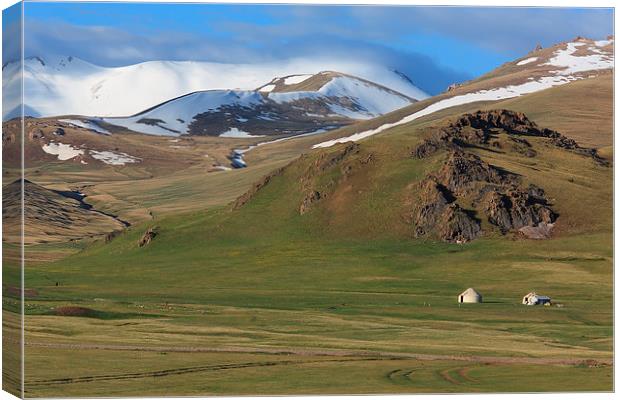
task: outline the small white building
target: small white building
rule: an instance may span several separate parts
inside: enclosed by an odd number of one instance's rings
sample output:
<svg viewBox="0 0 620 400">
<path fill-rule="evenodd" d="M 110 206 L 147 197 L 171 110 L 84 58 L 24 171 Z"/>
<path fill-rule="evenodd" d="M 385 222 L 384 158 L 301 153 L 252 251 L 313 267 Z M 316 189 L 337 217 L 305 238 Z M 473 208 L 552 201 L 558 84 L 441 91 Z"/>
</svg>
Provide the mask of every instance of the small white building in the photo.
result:
<svg viewBox="0 0 620 400">
<path fill-rule="evenodd" d="M 539 295 L 534 292 L 529 293 L 523 297 L 522 304 L 527 305 L 551 305 L 551 298 L 547 296 Z"/>
<path fill-rule="evenodd" d="M 468 288 L 468 289 L 459 295 L 457 299 L 458 303 L 482 303 L 482 298 L 481 294 L 476 291 L 476 290 L 472 288 Z"/>
</svg>

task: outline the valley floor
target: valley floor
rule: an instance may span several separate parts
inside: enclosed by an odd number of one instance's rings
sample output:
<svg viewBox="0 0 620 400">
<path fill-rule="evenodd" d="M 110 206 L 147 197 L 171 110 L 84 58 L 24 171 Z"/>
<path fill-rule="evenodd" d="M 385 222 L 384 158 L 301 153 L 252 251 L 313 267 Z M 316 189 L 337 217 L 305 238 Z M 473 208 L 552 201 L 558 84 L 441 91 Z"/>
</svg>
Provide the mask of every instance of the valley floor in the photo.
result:
<svg viewBox="0 0 620 400">
<path fill-rule="evenodd" d="M 485 240 L 456 247 L 440 243 L 380 242 L 373 243 L 283 242 L 259 241 L 243 247 L 206 241 L 204 249 L 185 255 L 183 266 L 162 258 L 154 242 L 138 266 L 131 256 L 118 267 L 104 258 L 108 272 L 96 272 L 101 266 L 83 264 L 76 255 L 66 263 L 44 265 L 27 273 L 27 283 L 40 289 L 38 297 L 26 300 L 26 396 L 163 395 L 470 392 L 535 391 L 608 391 L 612 389 L 612 314 L 611 249 L 599 235 L 589 235 L 547 242 Z M 528 307 L 520 304 L 522 294 L 542 288 L 562 307 Z M 48 315 L 50 310 L 67 303 L 99 311 L 90 317 Z M 456 295 L 470 285 L 482 292 L 485 303 L 457 305 Z M 136 238 L 130 231 L 104 251 L 111 256 Z M 194 234 L 200 235 L 204 219 L 194 222 Z"/>
</svg>

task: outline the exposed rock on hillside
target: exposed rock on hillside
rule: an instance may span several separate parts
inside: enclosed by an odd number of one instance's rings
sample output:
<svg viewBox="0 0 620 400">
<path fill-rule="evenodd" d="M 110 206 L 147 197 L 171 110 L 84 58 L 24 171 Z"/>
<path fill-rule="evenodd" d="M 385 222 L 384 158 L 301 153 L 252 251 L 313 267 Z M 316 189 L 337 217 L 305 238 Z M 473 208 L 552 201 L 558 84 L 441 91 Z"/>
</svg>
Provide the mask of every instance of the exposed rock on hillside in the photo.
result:
<svg viewBox="0 0 620 400">
<path fill-rule="evenodd" d="M 314 204 L 326 197 L 326 194 L 323 189 L 318 189 L 313 187 L 314 179 L 322 173 L 341 164 L 347 157 L 359 153 L 360 146 L 355 143 L 350 143 L 341 149 L 320 155 L 312 162 L 308 166 L 303 174 L 299 177 L 302 191 L 306 193 L 299 207 L 299 213 L 303 215 L 309 211 Z M 284 167 L 279 168 L 264 177 L 253 185 L 249 190 L 234 201 L 232 208 L 235 210 L 240 208 L 249 202 L 256 194 L 270 183 L 272 179 L 283 174 L 286 169 L 292 164 L 296 162 L 301 162 L 308 157 L 302 154 L 299 159 Z M 367 163 L 372 161 L 372 155 L 369 155 L 362 161 Z M 337 182 L 327 182 L 327 187 Z M 343 176 L 347 172 L 343 169 Z"/>
<path fill-rule="evenodd" d="M 466 114 L 447 126 L 434 132 L 412 152 L 415 158 L 427 157 L 442 149 L 450 151 L 441 167 L 435 172 L 430 174 L 421 182 L 418 205 L 414 211 L 412 221 L 415 236 L 434 236 L 449 242 L 465 242 L 477 238 L 482 232 L 478 215 L 482 216 L 502 234 L 517 231 L 530 238 L 545 238 L 549 236 L 558 214 L 552 210 L 543 190 L 533 185 L 523 189 L 520 176 L 487 163 L 475 154 L 468 152 L 466 148 L 477 147 L 490 149 L 502 146 L 499 141 L 490 141 L 501 133 L 509 134 L 511 149 L 532 158 L 536 154 L 530 143 L 517 135 L 540 136 L 551 138 L 553 144 L 564 143 L 568 149 L 576 149 L 569 140 L 556 132 L 546 129 L 540 130 L 522 113 L 501 110 Z"/>
<path fill-rule="evenodd" d="M 445 211 L 449 203 L 453 203 L 455 199 L 447 188 L 440 184 L 432 177 L 429 177 L 420 183 L 420 204 L 413 221 L 415 224 L 415 232 L 416 236 L 421 236 L 430 233 L 434 228 L 436 223 Z"/>
<path fill-rule="evenodd" d="M 323 197 L 321 193 L 317 191 L 310 191 L 304 198 L 300 206 L 299 211 L 300 215 L 302 215 L 309 211 L 312 205 L 313 204 L 319 201 Z"/>
<path fill-rule="evenodd" d="M 426 158 L 441 149 L 464 147 L 486 146 L 499 130 L 509 133 L 514 149 L 530 157 L 534 157 L 536 153 L 532 150 L 529 142 L 520 136 L 541 137 L 550 139 L 550 143 L 555 146 L 573 151 L 593 158 L 600 164 L 606 165 L 607 161 L 598 156 L 596 150 L 579 146 L 576 141 L 548 128 L 538 128 L 536 124 L 528 119 L 525 114 L 508 110 L 491 110 L 465 114 L 444 128 L 437 129 L 418 146 L 414 149 L 412 156 L 419 158 Z M 494 142 L 494 147 L 501 147 L 500 142 Z"/>
<path fill-rule="evenodd" d="M 327 197 L 327 193 L 337 182 L 333 180 L 323 183 L 323 187 L 318 189 L 314 187 L 315 183 L 315 178 L 329 169 L 339 166 L 342 174 L 341 179 L 346 179 L 352 172 L 354 168 L 350 163 L 343 165 L 343 162 L 350 156 L 359 154 L 360 150 L 360 146 L 355 143 L 350 143 L 341 149 L 327 153 L 321 154 L 306 170 L 300 180 L 302 190 L 306 193 L 299 207 L 300 216 L 306 213 L 318 202 Z M 370 154 L 362 160 L 361 163 L 368 163 L 372 161 L 372 155 Z"/>
<path fill-rule="evenodd" d="M 472 216 L 474 213 L 468 210 L 464 210 L 456 204 L 450 204 L 442 215 L 439 221 L 438 233 L 440 238 L 445 241 L 457 243 L 463 243 L 477 238 L 481 234 L 480 223 L 476 218 Z"/>
<path fill-rule="evenodd" d="M 453 243 L 463 243 L 488 235 L 518 235 L 533 239 L 545 239 L 551 236 L 559 215 L 544 190 L 528 181 L 527 170 L 511 171 L 513 165 L 535 165 L 537 161 L 523 163 L 525 157 L 540 157 L 545 163 L 549 160 L 543 150 L 555 145 L 565 150 L 587 156 L 594 154 L 554 131 L 538 127 L 523 114 L 505 110 L 495 110 L 465 114 L 443 125 L 422 131 L 423 139 L 409 154 L 424 161 L 412 161 L 406 166 L 407 152 L 395 152 L 394 148 L 352 143 L 344 143 L 332 149 L 301 156 L 286 172 L 287 187 L 279 189 L 288 202 L 286 206 L 308 219 L 313 218 L 312 211 L 320 208 L 336 230 L 353 219 L 368 216 L 371 221 L 366 225 L 362 224 L 365 233 L 384 232 L 432 238 Z M 235 209 L 245 204 L 285 169 L 280 169 L 265 177 L 235 202 Z M 376 209 L 382 216 L 364 214 L 370 209 Z M 531 182 L 539 182 L 540 176 L 535 174 Z M 398 165 L 393 157 L 401 157 Z M 386 191 L 378 196 L 376 191 Z M 392 214 L 391 205 L 396 205 Z M 424 170 L 426 175 L 418 175 Z M 406 181 L 406 189 L 401 186 Z"/>
<path fill-rule="evenodd" d="M 156 227 L 150 227 L 152 228 L 148 228 L 139 241 L 139 247 L 143 247 L 146 246 L 151 243 L 152 240 L 157 236 L 158 232 L 158 228 Z"/>
<path fill-rule="evenodd" d="M 450 242 L 465 242 L 475 239 L 480 233 L 480 222 L 455 203 L 456 198 L 452 194 L 449 189 L 437 181 L 435 177 L 429 177 L 421 182 L 421 203 L 417 212 L 414 218 L 415 228 L 415 234 L 417 237 L 436 232 L 441 239 Z"/>
<path fill-rule="evenodd" d="M 528 226 L 532 227 L 541 224 L 550 224 L 554 222 L 558 215 L 547 205 L 547 200 L 544 196 L 544 191 L 534 186 L 531 186 L 527 191 L 517 187 L 512 187 L 502 192 L 496 188 L 494 188 L 486 193 L 482 202 L 489 221 L 500 229 L 502 233 Z"/>
<path fill-rule="evenodd" d="M 350 155 L 358 153 L 360 148 L 359 144 L 353 142 L 348 144 L 341 150 L 334 152 L 323 154 L 316 160 L 314 164 L 314 168 L 315 172 L 321 172 L 326 170 L 338 164 Z"/>
<path fill-rule="evenodd" d="M 438 180 L 447 188 L 456 194 L 465 194 L 471 187 L 474 182 L 483 182 L 497 184 L 506 184 L 515 180 L 514 175 L 506 173 L 497 168 L 490 165 L 482 160 L 474 154 L 464 152 L 460 150 L 455 150 L 449 156 L 447 160 L 439 171 L 437 175 Z"/>
</svg>

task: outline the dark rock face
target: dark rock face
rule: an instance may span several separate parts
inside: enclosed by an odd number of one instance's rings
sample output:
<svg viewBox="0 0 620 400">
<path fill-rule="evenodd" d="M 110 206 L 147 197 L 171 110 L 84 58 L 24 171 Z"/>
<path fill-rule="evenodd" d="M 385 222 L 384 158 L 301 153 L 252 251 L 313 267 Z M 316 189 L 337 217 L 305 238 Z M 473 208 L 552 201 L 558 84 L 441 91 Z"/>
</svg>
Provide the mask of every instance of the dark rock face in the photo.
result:
<svg viewBox="0 0 620 400">
<path fill-rule="evenodd" d="M 459 206 L 456 204 L 450 204 L 442 215 L 440 222 L 439 236 L 443 241 L 458 243 L 462 243 L 470 241 L 478 237 L 481 232 L 479 221 L 473 217 Z"/>
<path fill-rule="evenodd" d="M 446 91 L 449 92 L 456 90 L 457 88 L 461 86 L 461 84 L 456 83 L 452 83 L 447 87 Z"/>
<path fill-rule="evenodd" d="M 216 136 L 230 129 L 235 128 L 261 135 L 301 134 L 310 132 L 320 129 L 332 129 L 350 124 L 353 120 L 345 117 L 334 115 L 330 108 L 332 104 L 353 110 L 360 109 L 359 105 L 347 97 L 326 97 L 322 99 L 299 99 L 284 103 L 278 103 L 264 96 L 262 103 L 245 107 L 237 105 L 224 105 L 215 110 L 211 110 L 195 115 L 188 128 L 190 135 Z"/>
<path fill-rule="evenodd" d="M 511 133 L 531 134 L 537 132 L 536 124 L 529 120 L 523 113 L 506 110 L 493 110 L 489 111 L 480 111 L 469 114 L 465 114 L 458 119 L 451 126 L 452 129 L 458 129 L 469 126 L 473 128 L 487 131 L 493 129 L 501 129 Z"/>
<path fill-rule="evenodd" d="M 458 193 L 465 193 L 471 186 L 475 182 L 483 182 L 499 184 L 508 182 L 512 180 L 511 176 L 503 173 L 498 169 L 481 160 L 477 155 L 470 153 L 466 153 L 460 150 L 452 152 L 443 166 L 438 173 L 438 180 L 446 187 L 453 192 Z"/>
<path fill-rule="evenodd" d="M 430 177 L 421 182 L 421 202 L 413 221 L 415 225 L 415 236 L 418 237 L 434 233 L 444 241 L 462 243 L 472 240 L 479 236 L 481 231 L 479 221 L 455 203 L 456 198 L 452 194 L 449 189 L 437 181 L 435 177 Z"/>
<path fill-rule="evenodd" d="M 415 236 L 422 236 L 432 232 L 437 222 L 445 210 L 449 203 L 453 202 L 454 198 L 450 195 L 448 190 L 436 181 L 434 178 L 430 177 L 420 183 L 421 194 L 421 200 L 420 205 L 414 217 L 415 231 Z"/>
<path fill-rule="evenodd" d="M 557 215 L 547 204 L 546 199 L 542 196 L 538 195 L 540 188 L 524 190 L 514 187 L 506 191 L 502 192 L 496 189 L 487 193 L 483 200 L 484 208 L 490 223 L 498 227 L 503 234 L 511 230 L 517 230 L 526 226 L 537 226 L 541 223 L 548 224 L 552 223 L 556 220 Z M 533 189 L 537 194 L 532 193 Z"/>
</svg>

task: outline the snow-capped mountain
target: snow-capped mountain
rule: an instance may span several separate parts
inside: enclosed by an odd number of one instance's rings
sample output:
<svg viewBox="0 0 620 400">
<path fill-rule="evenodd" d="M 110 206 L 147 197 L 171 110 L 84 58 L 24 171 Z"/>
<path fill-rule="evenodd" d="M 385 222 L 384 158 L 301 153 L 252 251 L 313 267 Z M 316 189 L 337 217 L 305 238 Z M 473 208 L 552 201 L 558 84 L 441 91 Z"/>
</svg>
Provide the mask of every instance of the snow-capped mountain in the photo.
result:
<svg viewBox="0 0 620 400">
<path fill-rule="evenodd" d="M 420 100 L 428 96 L 399 73 L 381 65 L 302 59 L 279 62 L 256 64 L 228 64 L 205 62 L 152 61 L 128 66 L 112 68 L 98 66 L 74 57 L 54 57 L 45 58 L 35 57 L 24 60 L 25 107 L 29 116 L 84 115 L 104 117 L 133 115 L 155 105 L 192 92 L 210 90 L 253 90 L 272 80 L 274 76 L 286 76 L 300 73 L 313 75 L 326 70 L 333 70 L 359 77 L 391 89 L 413 99 Z M 16 74 L 20 67 L 20 63 L 10 63 L 3 66 L 3 89 L 5 93 L 19 93 L 21 83 Z M 3 108 L 3 121 L 15 115 L 17 104 Z"/>
<path fill-rule="evenodd" d="M 101 119 L 104 123 L 124 127 L 137 132 L 161 135 L 174 135 L 185 134 L 242 137 L 273 135 L 298 135 L 320 130 L 332 129 L 362 119 L 369 119 L 408 105 L 416 100 L 390 89 L 363 79 L 335 72 L 328 71 L 317 74 L 293 75 L 275 79 L 253 91 L 229 90 L 213 90 L 196 92 L 171 100 L 133 116 L 120 118 L 114 117 Z"/>
</svg>

